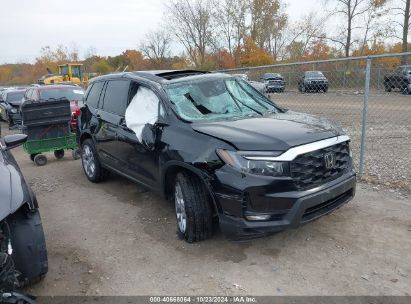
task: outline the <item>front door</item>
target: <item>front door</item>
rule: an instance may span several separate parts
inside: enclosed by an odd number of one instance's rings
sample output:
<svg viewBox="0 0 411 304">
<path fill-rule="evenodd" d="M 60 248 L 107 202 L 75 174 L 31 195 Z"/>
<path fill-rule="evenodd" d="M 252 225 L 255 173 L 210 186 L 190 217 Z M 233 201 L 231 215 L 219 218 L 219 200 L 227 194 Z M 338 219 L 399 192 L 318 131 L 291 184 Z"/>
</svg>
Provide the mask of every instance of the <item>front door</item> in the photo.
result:
<svg viewBox="0 0 411 304">
<path fill-rule="evenodd" d="M 117 130 L 117 137 L 118 135 L 117 146 L 120 160 L 123 164 L 124 170 L 134 179 L 150 188 L 156 188 L 159 184 L 160 175 L 159 170 L 159 151 L 155 147 L 151 149 L 149 148 L 140 141 L 135 133 L 136 129 L 134 131 L 129 128 L 125 119 L 124 119 Z M 132 108 L 140 110 L 146 108 L 145 103 L 153 102 L 157 103 L 155 116 L 158 116 L 159 106 L 160 100 L 154 92 L 150 90 L 148 94 L 147 93 L 148 88 L 140 86 L 139 84 L 134 82 L 130 91 L 130 102 L 134 103 Z M 144 119 L 145 115 L 140 116 L 136 113 L 136 117 L 141 120 L 142 125 L 145 123 Z M 144 95 L 140 95 L 140 88 L 145 88 L 146 91 Z M 134 100 L 132 99 L 136 96 L 143 96 L 143 98 L 138 98 Z M 157 136 L 161 137 L 161 133 L 157 132 Z M 154 124 L 154 121 L 150 121 L 150 124 Z"/>
</svg>

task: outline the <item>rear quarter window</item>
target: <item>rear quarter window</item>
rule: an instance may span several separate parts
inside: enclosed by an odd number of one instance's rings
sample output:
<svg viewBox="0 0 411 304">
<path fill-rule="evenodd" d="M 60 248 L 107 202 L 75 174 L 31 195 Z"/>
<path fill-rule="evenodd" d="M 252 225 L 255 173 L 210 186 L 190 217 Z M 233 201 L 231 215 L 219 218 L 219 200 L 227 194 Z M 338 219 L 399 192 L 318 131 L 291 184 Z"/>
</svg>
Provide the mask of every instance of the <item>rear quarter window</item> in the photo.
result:
<svg viewBox="0 0 411 304">
<path fill-rule="evenodd" d="M 87 95 L 86 101 L 85 103 L 89 106 L 93 108 L 97 108 L 101 92 L 103 88 L 105 82 L 101 81 L 93 84 L 92 85 Z"/>
<path fill-rule="evenodd" d="M 130 84 L 130 81 L 126 80 L 112 80 L 108 82 L 104 97 L 103 110 L 107 112 L 123 116 L 125 115 L 126 108 L 127 108 Z"/>
</svg>

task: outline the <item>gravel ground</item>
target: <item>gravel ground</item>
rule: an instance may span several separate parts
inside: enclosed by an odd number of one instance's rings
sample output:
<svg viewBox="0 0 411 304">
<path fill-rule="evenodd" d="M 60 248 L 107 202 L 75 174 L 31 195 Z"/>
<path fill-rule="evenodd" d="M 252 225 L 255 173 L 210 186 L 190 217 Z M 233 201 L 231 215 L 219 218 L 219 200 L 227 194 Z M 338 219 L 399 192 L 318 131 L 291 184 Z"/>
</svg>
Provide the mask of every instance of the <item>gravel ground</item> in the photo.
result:
<svg viewBox="0 0 411 304">
<path fill-rule="evenodd" d="M 389 187 L 410 189 L 411 181 L 411 96 L 401 94 L 397 92 L 385 93 L 374 91 L 370 93 L 366 148 L 366 159 L 364 180 L 377 184 L 382 184 Z M 308 93 L 304 94 L 293 91 L 286 91 L 285 93 L 271 94 L 271 99 L 280 105 L 291 110 L 319 115 L 330 119 L 336 122 L 346 129 L 352 140 L 355 165 L 359 168 L 359 161 L 361 137 L 363 100 L 364 96 L 359 92 L 351 92 L 343 91 L 323 93 Z"/>
<path fill-rule="evenodd" d="M 411 201 L 408 193 L 360 184 L 354 201 L 326 217 L 297 229 L 256 240 L 238 243 L 228 242 L 218 231 L 211 240 L 195 244 L 187 244 L 177 238 L 173 206 L 162 198 L 118 176 L 113 176 L 106 182 L 99 184 L 90 184 L 83 174 L 80 161 L 73 161 L 69 156 L 57 161 L 50 153 L 48 166 L 36 168 L 21 148 L 16 148 L 13 152 L 27 180 L 38 196 L 47 242 L 49 261 L 49 273 L 43 281 L 28 289 L 29 293 L 46 296 L 71 295 L 410 295 L 411 277 Z"/>
</svg>

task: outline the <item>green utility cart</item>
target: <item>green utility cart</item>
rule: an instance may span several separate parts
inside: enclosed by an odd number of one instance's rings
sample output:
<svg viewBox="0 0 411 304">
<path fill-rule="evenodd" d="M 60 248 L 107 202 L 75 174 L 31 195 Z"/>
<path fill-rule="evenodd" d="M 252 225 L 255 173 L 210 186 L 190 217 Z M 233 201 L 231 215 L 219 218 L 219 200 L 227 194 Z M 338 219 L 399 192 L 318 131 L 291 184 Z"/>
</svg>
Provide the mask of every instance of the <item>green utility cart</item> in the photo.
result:
<svg viewBox="0 0 411 304">
<path fill-rule="evenodd" d="M 22 118 L 22 127 L 24 134 L 28 135 L 28 139 L 23 146 L 24 150 L 29 154 L 32 161 L 39 166 L 43 166 L 47 164 L 47 157 L 42 153 L 49 152 L 54 152 L 55 157 L 58 159 L 64 158 L 65 150 L 71 150 L 73 159 L 77 160 L 82 156 L 76 140 L 76 135 L 71 133 L 70 126 L 71 113 L 69 100 L 63 99 L 60 100 L 55 100 L 35 102 L 26 102 L 21 106 Z"/>
</svg>

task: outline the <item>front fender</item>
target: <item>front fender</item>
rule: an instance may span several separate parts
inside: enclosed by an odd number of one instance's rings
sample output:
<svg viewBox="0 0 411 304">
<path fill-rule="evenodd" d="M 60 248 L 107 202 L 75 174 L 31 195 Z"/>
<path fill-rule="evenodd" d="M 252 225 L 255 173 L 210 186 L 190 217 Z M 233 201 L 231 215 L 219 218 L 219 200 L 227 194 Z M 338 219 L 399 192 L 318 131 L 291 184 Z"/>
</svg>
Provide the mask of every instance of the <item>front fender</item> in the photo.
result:
<svg viewBox="0 0 411 304">
<path fill-rule="evenodd" d="M 190 172 L 199 178 L 204 184 L 209 194 L 212 199 L 214 207 L 220 214 L 221 208 L 216 199 L 212 187 L 211 182 L 213 178 L 211 174 L 202 168 L 202 164 L 196 164 L 192 165 L 181 161 L 177 161 L 173 160 L 168 162 L 163 168 L 161 177 L 163 193 L 167 198 L 167 180 L 168 174 L 172 174 L 180 170 L 184 170 Z"/>
</svg>

